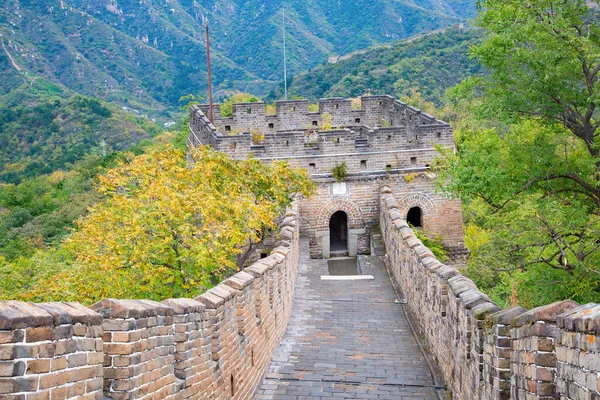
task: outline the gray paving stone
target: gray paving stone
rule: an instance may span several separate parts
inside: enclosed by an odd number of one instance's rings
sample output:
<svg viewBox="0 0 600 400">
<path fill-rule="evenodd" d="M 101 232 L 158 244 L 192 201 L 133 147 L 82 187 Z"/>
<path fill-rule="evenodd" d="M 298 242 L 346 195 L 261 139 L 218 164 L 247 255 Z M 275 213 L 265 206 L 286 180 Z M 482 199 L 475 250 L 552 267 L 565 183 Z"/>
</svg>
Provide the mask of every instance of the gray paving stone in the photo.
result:
<svg viewBox="0 0 600 400">
<path fill-rule="evenodd" d="M 379 257 L 373 256 L 361 261 L 363 273 L 375 276 L 375 281 L 322 281 L 319 276 L 328 274 L 327 260 L 312 260 L 308 258 L 308 243 L 303 239 L 298 278 L 291 318 L 285 335 L 273 356 L 271 364 L 255 396 L 259 400 L 275 400 L 323 398 L 388 399 L 438 399 L 431 374 L 414 338 Z"/>
</svg>

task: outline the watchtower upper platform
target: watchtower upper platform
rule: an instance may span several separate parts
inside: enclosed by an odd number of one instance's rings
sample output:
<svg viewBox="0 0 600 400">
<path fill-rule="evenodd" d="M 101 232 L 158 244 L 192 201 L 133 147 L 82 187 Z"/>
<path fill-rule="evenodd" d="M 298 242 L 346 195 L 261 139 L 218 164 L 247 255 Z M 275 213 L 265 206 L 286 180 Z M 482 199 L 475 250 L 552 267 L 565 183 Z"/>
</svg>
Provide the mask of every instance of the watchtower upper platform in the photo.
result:
<svg viewBox="0 0 600 400">
<path fill-rule="evenodd" d="M 250 151 L 260 159 L 289 159 L 295 164 L 308 167 L 312 174 L 330 172 L 332 163 L 346 161 L 351 172 L 406 168 L 427 168 L 436 155 L 435 146 L 454 147 L 453 131 L 449 124 L 389 96 L 362 96 L 360 109 L 353 109 L 352 100 L 339 98 L 321 99 L 318 103 L 318 111 L 310 112 L 308 100 L 277 101 L 275 115 L 266 115 L 263 102 L 232 104 L 232 117 L 222 117 L 219 104 L 213 106 L 213 124 L 207 119 L 209 105 L 194 106 L 191 111 L 190 130 L 190 146 L 209 145 L 236 158 L 246 157 Z M 327 156 L 330 162 L 310 160 Z M 323 130 L 325 122 L 329 126 Z"/>
</svg>

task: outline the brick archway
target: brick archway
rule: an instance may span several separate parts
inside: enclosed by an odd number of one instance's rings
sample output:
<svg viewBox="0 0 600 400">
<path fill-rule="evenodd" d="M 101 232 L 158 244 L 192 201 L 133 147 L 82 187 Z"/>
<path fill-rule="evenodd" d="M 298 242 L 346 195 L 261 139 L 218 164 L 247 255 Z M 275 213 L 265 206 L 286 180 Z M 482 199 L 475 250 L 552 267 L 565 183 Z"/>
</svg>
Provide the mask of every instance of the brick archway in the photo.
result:
<svg viewBox="0 0 600 400">
<path fill-rule="evenodd" d="M 348 199 L 333 199 L 324 204 L 321 209 L 316 220 L 316 230 L 325 229 L 329 230 L 329 222 L 332 215 L 338 211 L 343 211 L 347 214 L 348 220 L 348 225 L 349 229 L 358 229 L 364 227 L 361 210 L 356 203 Z"/>
<path fill-rule="evenodd" d="M 430 215 L 436 213 L 436 205 L 432 198 L 425 194 L 418 193 L 414 193 L 403 197 L 398 201 L 399 209 L 402 214 L 406 217 L 406 213 L 413 207 L 419 207 L 422 211 L 424 215 Z"/>
</svg>

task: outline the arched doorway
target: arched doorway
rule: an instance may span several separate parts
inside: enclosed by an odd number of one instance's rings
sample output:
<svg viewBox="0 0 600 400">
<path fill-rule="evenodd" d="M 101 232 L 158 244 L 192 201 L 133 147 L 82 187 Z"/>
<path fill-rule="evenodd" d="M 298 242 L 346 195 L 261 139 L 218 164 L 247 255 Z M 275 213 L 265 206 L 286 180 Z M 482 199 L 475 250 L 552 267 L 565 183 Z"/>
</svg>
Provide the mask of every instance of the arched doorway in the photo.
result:
<svg viewBox="0 0 600 400">
<path fill-rule="evenodd" d="M 329 224 L 330 238 L 330 251 L 334 252 L 337 251 L 344 251 L 348 250 L 348 217 L 346 213 L 342 211 L 337 211 L 331 216 Z"/>
<path fill-rule="evenodd" d="M 416 228 L 422 228 L 423 226 L 423 215 L 422 211 L 420 207 L 413 207 L 409 209 L 406 219 L 408 224 Z"/>
</svg>

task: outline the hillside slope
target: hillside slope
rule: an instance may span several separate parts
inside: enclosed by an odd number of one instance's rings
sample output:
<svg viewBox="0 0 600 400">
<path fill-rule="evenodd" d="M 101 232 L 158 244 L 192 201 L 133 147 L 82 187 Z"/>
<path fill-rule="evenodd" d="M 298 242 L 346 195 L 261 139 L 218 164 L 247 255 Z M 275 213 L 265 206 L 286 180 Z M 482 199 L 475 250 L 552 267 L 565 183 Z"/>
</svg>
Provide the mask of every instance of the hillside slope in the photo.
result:
<svg viewBox="0 0 600 400">
<path fill-rule="evenodd" d="M 51 0 L 40 2 L 29 0 L 7 0 L 0 10 L 0 31 L 7 49 L 24 71 L 41 75 L 81 94 L 91 95 L 140 109 L 151 110 L 155 116 L 165 108 L 173 108 L 181 95 L 205 91 L 205 43 L 202 16 L 207 15 L 211 21 L 213 52 L 214 83 L 218 89 L 236 89 L 265 94 L 281 78 L 282 62 L 281 35 L 282 3 L 274 0 L 211 0 L 200 2 L 193 0 L 160 0 L 154 1 L 118 0 Z M 385 43 L 461 22 L 474 13 L 474 2 L 463 0 L 375 0 L 367 2 L 355 0 L 333 2 L 329 0 L 311 0 L 286 4 L 289 69 L 291 74 L 296 74 L 322 63 L 330 54 L 343 54 L 375 44 Z M 8 92 L 3 80 L 0 84 L 0 92 Z"/>
<path fill-rule="evenodd" d="M 288 88 L 290 95 L 314 100 L 325 97 L 356 97 L 367 93 L 378 94 L 388 94 L 400 97 L 416 87 L 427 100 L 439 103 L 446 89 L 455 85 L 463 79 L 481 70 L 480 66 L 468 56 L 468 48 L 482 39 L 482 32 L 477 30 L 452 28 L 440 32 L 429 34 L 419 38 L 397 42 L 389 46 L 382 46 L 369 49 L 334 63 L 327 63 L 294 77 Z M 267 97 L 271 100 L 281 98 L 283 89 L 280 85 Z"/>
<path fill-rule="evenodd" d="M 41 77 L 24 83 L 7 94 L 0 96 L 0 183 L 5 182 L 18 183 L 24 178 L 50 173 L 59 169 L 68 169 L 75 163 L 90 153 L 100 154 L 127 149 L 139 144 L 143 139 L 149 139 L 161 131 L 159 127 L 148 119 L 120 109 L 99 99 L 79 95 L 65 88 L 46 81 Z"/>
</svg>

